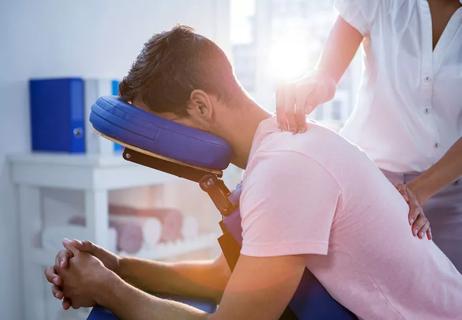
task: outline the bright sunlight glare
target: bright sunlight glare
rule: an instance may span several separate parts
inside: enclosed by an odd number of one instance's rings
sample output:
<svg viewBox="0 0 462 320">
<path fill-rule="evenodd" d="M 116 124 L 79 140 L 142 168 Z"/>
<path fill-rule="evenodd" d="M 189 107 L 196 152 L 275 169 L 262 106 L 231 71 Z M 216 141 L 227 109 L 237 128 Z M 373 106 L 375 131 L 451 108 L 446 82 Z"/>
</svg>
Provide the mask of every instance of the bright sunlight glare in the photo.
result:
<svg viewBox="0 0 462 320">
<path fill-rule="evenodd" d="M 293 81 L 300 77 L 305 73 L 306 73 L 309 66 L 309 48 L 305 41 L 300 41 L 300 39 L 283 39 L 278 41 L 270 48 L 268 60 L 268 75 L 278 81 Z"/>
</svg>

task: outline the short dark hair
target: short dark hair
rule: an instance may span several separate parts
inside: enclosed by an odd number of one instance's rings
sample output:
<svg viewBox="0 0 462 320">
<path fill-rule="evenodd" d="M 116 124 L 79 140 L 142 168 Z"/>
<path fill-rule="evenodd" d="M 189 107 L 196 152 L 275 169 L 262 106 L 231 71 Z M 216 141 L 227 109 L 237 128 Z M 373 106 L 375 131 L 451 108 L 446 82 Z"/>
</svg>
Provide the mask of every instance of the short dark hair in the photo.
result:
<svg viewBox="0 0 462 320">
<path fill-rule="evenodd" d="M 180 116 L 187 116 L 186 106 L 192 91 L 196 89 L 200 89 L 221 99 L 228 100 L 239 93 L 241 89 L 234 75 L 232 66 L 221 48 L 212 41 L 196 33 L 190 27 L 179 25 L 168 31 L 156 34 L 147 41 L 127 75 L 119 85 L 119 93 L 122 99 L 130 102 L 139 98 L 152 112 L 172 112 Z"/>
</svg>

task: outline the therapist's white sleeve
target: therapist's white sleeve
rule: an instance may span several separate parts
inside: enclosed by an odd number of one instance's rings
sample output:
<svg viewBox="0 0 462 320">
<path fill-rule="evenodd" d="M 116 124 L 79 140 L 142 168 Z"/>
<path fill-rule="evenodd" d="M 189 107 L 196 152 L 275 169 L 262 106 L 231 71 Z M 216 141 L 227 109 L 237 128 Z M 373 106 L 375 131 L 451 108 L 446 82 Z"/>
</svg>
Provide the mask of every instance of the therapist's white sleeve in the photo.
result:
<svg viewBox="0 0 462 320">
<path fill-rule="evenodd" d="M 364 36 L 369 35 L 371 29 L 375 21 L 376 21 L 379 10 L 385 10 L 388 6 L 388 0 L 335 0 L 334 4 L 340 15 L 343 19 L 356 29 Z"/>
</svg>

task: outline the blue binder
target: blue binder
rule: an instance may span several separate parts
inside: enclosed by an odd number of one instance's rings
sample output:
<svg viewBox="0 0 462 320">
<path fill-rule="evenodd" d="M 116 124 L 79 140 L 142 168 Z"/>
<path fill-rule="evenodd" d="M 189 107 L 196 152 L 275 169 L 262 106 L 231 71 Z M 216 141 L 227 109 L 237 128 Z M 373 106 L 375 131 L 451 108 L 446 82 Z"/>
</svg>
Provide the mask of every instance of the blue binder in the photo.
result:
<svg viewBox="0 0 462 320">
<path fill-rule="evenodd" d="M 85 153 L 85 135 L 84 102 L 84 81 L 80 78 L 61 78 L 59 79 L 33 79 L 29 81 L 30 91 L 31 138 L 33 151 L 43 151 L 81 153 Z"/>
<path fill-rule="evenodd" d="M 117 80 L 112 80 L 111 84 L 112 90 L 112 95 L 117 96 L 119 95 L 119 81 Z M 122 153 L 123 150 L 123 146 L 117 143 L 114 143 L 114 152 L 118 153 Z"/>
</svg>

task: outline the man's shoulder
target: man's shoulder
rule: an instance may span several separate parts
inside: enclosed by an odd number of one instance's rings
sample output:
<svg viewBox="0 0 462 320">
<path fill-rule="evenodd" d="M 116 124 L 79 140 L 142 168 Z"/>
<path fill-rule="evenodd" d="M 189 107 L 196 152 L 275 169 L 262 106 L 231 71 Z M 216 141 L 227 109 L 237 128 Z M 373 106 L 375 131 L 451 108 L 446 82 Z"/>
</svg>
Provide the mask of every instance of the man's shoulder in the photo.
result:
<svg viewBox="0 0 462 320">
<path fill-rule="evenodd" d="M 244 180 L 258 181 L 258 184 L 265 184 L 283 180 L 287 182 L 288 177 L 290 181 L 310 179 L 314 176 L 324 176 L 334 177 L 338 168 L 338 160 L 332 154 L 340 149 L 322 138 L 323 142 L 316 141 L 324 135 L 322 127 L 321 130 L 313 129 L 311 133 L 296 135 L 291 133 L 277 132 L 267 136 L 254 151 L 250 159 L 244 175 Z"/>
<path fill-rule="evenodd" d="M 313 189 L 325 196 L 331 196 L 336 197 L 342 190 L 340 182 L 337 178 L 338 168 L 325 161 L 320 154 L 308 149 L 312 142 L 306 142 L 308 136 L 318 136 L 314 131 L 304 136 L 290 133 L 277 132 L 266 136 L 255 150 L 249 162 L 243 177 L 241 203 L 246 210 L 264 200 L 267 206 L 276 203 L 290 203 L 292 198 L 297 203 L 310 200 L 306 199 L 307 194 L 314 194 Z"/>
<path fill-rule="evenodd" d="M 276 130 L 265 136 L 256 147 L 251 157 L 250 162 L 255 159 L 271 161 L 270 155 L 275 155 L 273 161 L 277 163 L 279 157 L 290 159 L 294 157 L 305 157 L 314 161 L 323 162 L 340 154 L 344 156 L 355 152 L 355 148 L 346 140 L 338 134 L 327 128 L 313 123 L 305 133 L 297 134 Z"/>
<path fill-rule="evenodd" d="M 314 177 L 334 181 L 339 187 L 360 167 L 366 165 L 369 160 L 365 154 L 338 134 L 324 127 L 314 124 L 309 127 L 308 131 L 302 134 L 294 134 L 275 130 L 260 140 L 259 145 L 255 147 L 248 163 L 244 177 L 249 185 L 265 183 L 272 184 L 272 182 L 282 180 L 287 181 L 285 177 L 289 177 L 295 181 L 300 180 L 312 181 Z"/>
</svg>

